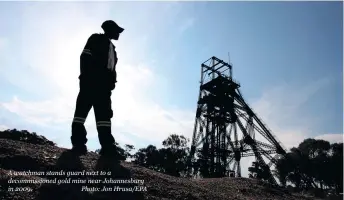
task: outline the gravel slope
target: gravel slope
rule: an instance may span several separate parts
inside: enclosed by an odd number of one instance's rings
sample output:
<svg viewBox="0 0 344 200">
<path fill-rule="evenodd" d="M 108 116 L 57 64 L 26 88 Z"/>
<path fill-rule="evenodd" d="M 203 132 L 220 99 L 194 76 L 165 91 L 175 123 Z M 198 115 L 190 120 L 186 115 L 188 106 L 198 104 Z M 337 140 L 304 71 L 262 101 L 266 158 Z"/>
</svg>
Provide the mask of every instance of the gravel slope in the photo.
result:
<svg viewBox="0 0 344 200">
<path fill-rule="evenodd" d="M 245 200 L 283 199 L 287 200 L 292 199 L 312 199 L 307 197 L 296 196 L 282 190 L 269 187 L 253 179 L 241 178 L 224 178 L 192 180 L 184 178 L 178 178 L 156 172 L 130 163 L 124 162 L 117 164 L 100 157 L 96 153 L 90 152 L 87 155 L 78 157 L 74 155 L 67 149 L 49 145 L 36 145 L 24 142 L 16 141 L 5 139 L 0 139 L 0 199 L 7 199 L 30 200 L 37 199 L 46 200 L 109 199 L 136 199 L 169 200 L 181 199 L 182 200 L 228 200 L 232 199 Z M 66 172 L 77 171 L 101 171 L 111 172 L 111 174 L 102 176 L 98 175 L 86 175 L 72 176 L 72 180 L 104 180 L 104 178 L 111 179 L 130 180 L 143 180 L 145 184 L 134 183 L 122 184 L 98 184 L 94 183 L 80 184 L 69 184 L 67 183 L 58 185 L 53 183 L 39 184 L 26 183 L 20 184 L 9 183 L 10 177 L 14 180 L 49 180 L 71 178 L 65 175 L 55 176 L 11 175 L 10 172 L 29 171 L 41 171 L 45 172 L 52 171 Z M 147 191 L 135 192 L 103 192 L 81 191 L 82 187 L 87 188 L 106 186 L 112 188 L 116 186 L 123 188 L 147 189 Z M 29 187 L 33 191 L 8 191 L 9 186 L 14 188 L 17 187 Z"/>
</svg>

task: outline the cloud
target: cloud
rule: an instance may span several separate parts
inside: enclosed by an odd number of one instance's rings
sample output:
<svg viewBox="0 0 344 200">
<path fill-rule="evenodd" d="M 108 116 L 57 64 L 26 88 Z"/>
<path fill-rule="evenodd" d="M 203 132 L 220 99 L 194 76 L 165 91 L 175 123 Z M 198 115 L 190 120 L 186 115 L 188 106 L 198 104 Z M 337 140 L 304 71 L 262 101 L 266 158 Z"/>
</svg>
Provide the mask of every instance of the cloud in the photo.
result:
<svg viewBox="0 0 344 200">
<path fill-rule="evenodd" d="M 112 96 L 114 116 L 113 122 L 114 126 L 113 129 L 116 130 L 120 129 L 123 132 L 129 132 L 138 137 L 151 140 L 154 143 L 159 143 L 168 136 L 172 132 L 182 133 L 191 132 L 189 128 L 194 116 L 193 112 L 178 110 L 166 110 L 153 101 L 146 96 L 146 92 L 150 89 L 154 79 L 154 73 L 144 66 L 125 66 L 118 72 L 121 77 L 118 84 L 113 92 L 113 98 Z M 2 107 L 11 112 L 16 114 L 30 123 L 49 128 L 51 126 L 65 126 L 70 123 L 74 112 L 76 94 L 72 95 L 59 96 L 45 101 L 22 101 L 19 97 L 15 97 L 9 102 L 1 103 Z M 95 130 L 95 122 L 93 112 L 90 113 L 86 123 L 89 129 Z M 174 116 L 172 120 L 170 116 Z M 97 134 L 91 134 L 94 136 Z"/>
<path fill-rule="evenodd" d="M 10 128 L 4 125 L 0 125 L 0 131 L 3 131 L 8 129 Z"/>
<path fill-rule="evenodd" d="M 315 139 L 320 139 L 328 141 L 331 143 L 343 143 L 343 135 L 344 137 L 343 133 L 341 134 L 327 134 L 316 136 Z"/>
<path fill-rule="evenodd" d="M 262 95 L 257 99 L 245 99 L 249 104 L 255 113 L 271 131 L 277 140 L 281 142 L 282 146 L 288 150 L 293 147 L 297 146 L 305 139 L 314 137 L 314 135 L 311 128 L 315 126 L 312 117 L 305 117 L 308 119 L 300 119 L 300 116 L 302 108 L 317 92 L 330 84 L 330 79 L 324 78 L 325 79 L 316 80 L 306 84 L 302 87 L 298 87 L 285 83 L 281 83 L 264 91 Z M 255 159 L 251 157 L 241 159 L 242 176 L 248 177 L 248 168 Z M 344 135 L 340 134 L 325 134 L 324 135 L 315 137 L 325 139 L 329 141 L 340 141 Z M 256 132 L 256 139 L 260 141 L 266 142 L 266 139 L 264 138 Z M 305 116 L 303 112 L 303 116 Z"/>
<path fill-rule="evenodd" d="M 15 96 L 12 101 L 3 103 L 0 104 L 2 107 L 11 112 L 16 114 L 30 123 L 46 127 L 49 127 L 49 125 L 57 124 L 67 122 L 71 117 L 70 112 L 72 107 L 70 103 L 65 101 L 65 99 L 56 99 L 43 101 L 33 102 L 26 102 L 21 100 Z"/>
<path fill-rule="evenodd" d="M 267 125 L 287 149 L 298 145 L 301 141 L 314 135 L 312 131 L 314 124 L 312 117 L 309 116 L 305 117 L 305 115 L 302 111 L 302 107 L 320 90 L 328 86 L 331 82 L 329 78 L 323 78 L 306 84 L 302 87 L 294 85 L 291 85 L 284 83 L 269 89 L 265 91 L 259 99 L 254 100 L 251 104 L 254 111 Z M 298 116 L 304 116 L 302 118 Z"/>
</svg>

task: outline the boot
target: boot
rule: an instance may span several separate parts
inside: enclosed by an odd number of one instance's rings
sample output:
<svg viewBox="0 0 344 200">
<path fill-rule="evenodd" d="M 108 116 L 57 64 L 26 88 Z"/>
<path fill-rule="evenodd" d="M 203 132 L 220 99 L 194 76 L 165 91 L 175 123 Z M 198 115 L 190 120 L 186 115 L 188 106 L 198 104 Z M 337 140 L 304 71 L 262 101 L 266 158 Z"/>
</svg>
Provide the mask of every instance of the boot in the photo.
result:
<svg viewBox="0 0 344 200">
<path fill-rule="evenodd" d="M 72 150 L 74 152 L 81 155 L 85 155 L 87 153 L 87 149 L 86 145 L 87 141 L 88 141 L 86 137 L 87 133 L 85 128 L 83 124 L 72 123 L 72 136 L 70 137 L 72 145 L 73 145 Z"/>
<path fill-rule="evenodd" d="M 119 148 L 114 144 L 110 144 L 112 145 L 103 145 L 99 153 L 102 156 L 107 157 L 113 159 L 117 160 L 115 161 L 125 160 L 124 152 L 122 152 L 120 148 Z"/>
<path fill-rule="evenodd" d="M 79 155 L 83 155 L 87 154 L 87 148 L 85 144 L 82 144 L 78 145 L 73 145 L 72 150 L 72 152 L 77 154 Z"/>
</svg>

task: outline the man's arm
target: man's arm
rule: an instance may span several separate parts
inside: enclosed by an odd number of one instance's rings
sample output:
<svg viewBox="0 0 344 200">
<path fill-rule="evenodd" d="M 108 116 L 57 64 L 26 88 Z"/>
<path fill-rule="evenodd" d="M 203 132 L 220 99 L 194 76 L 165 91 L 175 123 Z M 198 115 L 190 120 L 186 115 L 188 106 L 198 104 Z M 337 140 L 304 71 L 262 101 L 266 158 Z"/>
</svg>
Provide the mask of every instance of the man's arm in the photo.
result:
<svg viewBox="0 0 344 200">
<path fill-rule="evenodd" d="M 115 89 L 117 80 L 117 74 L 115 69 L 113 72 L 112 86 L 111 88 L 112 90 Z"/>
<path fill-rule="evenodd" d="M 89 37 L 87 42 L 80 56 L 80 60 L 81 74 L 83 74 L 83 72 L 89 71 L 93 67 L 95 63 L 94 63 L 97 51 L 97 42 L 98 38 L 96 34 L 94 34 Z"/>
<path fill-rule="evenodd" d="M 117 54 L 117 53 L 114 49 L 114 63 L 112 75 L 112 89 L 114 89 L 116 85 L 117 80 L 117 76 L 116 67 L 118 61 Z"/>
</svg>

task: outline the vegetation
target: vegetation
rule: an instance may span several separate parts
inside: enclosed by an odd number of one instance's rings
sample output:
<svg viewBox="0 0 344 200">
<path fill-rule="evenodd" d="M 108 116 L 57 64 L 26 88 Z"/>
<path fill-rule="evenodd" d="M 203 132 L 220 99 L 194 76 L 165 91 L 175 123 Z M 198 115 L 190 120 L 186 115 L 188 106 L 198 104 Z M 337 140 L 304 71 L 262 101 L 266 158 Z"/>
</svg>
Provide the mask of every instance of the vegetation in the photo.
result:
<svg viewBox="0 0 344 200">
<path fill-rule="evenodd" d="M 184 136 L 180 135 L 172 134 L 167 139 L 162 142 L 163 148 L 159 149 L 152 145 L 147 146 L 147 148 L 142 148 L 137 151 L 134 155 L 134 160 L 133 162 L 137 164 L 159 172 L 178 177 L 186 177 L 188 173 L 187 172 L 187 157 L 189 150 L 188 146 L 187 148 L 188 140 Z"/>
<path fill-rule="evenodd" d="M 323 189 L 327 188 L 333 189 L 338 193 L 343 191 L 343 143 L 338 143 L 330 144 L 328 141 L 312 139 L 307 139 L 301 142 L 297 148 L 293 148 L 283 158 L 279 159 L 276 166 L 275 173 L 282 185 L 286 186 L 288 182 L 292 183 L 298 190 L 304 189 L 319 188 Z"/>
</svg>

